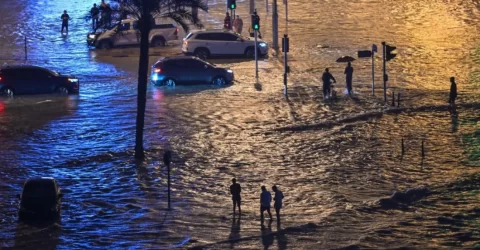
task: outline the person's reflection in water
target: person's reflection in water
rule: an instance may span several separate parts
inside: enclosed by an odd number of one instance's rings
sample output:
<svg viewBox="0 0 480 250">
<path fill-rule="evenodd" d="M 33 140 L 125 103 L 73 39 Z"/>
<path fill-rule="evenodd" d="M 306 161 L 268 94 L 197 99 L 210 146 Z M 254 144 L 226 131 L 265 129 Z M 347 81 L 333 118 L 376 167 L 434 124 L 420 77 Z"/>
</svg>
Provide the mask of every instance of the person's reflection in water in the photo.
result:
<svg viewBox="0 0 480 250">
<path fill-rule="evenodd" d="M 452 132 L 457 132 L 458 130 L 458 113 L 455 106 L 452 106 L 449 111 L 450 111 L 451 120 L 452 126 Z"/>
<path fill-rule="evenodd" d="M 266 228 L 263 222 L 263 220 L 261 225 L 262 239 L 262 243 L 264 246 L 264 250 L 266 250 L 273 244 L 274 240 L 274 235 L 272 234 L 272 230 L 271 226 L 272 224 L 272 220 L 269 220 L 268 224 L 268 228 Z"/>
<path fill-rule="evenodd" d="M 236 240 L 240 239 L 241 222 L 240 221 L 241 216 L 238 216 L 238 220 L 234 214 L 232 221 L 231 228 L 231 232 L 229 236 L 229 239 L 231 244 L 230 248 L 232 249 L 234 248 L 234 244 Z"/>
<path fill-rule="evenodd" d="M 281 227 L 281 223 L 279 220 L 277 223 L 277 239 L 278 249 L 281 250 L 286 250 L 287 248 L 288 241 L 285 233 Z"/>
<path fill-rule="evenodd" d="M 51 250 L 57 249 L 57 245 L 59 244 L 59 238 L 61 234 L 62 230 L 61 226 L 59 221 L 52 222 L 48 221 L 41 221 L 39 222 L 35 221 L 31 221 L 27 223 L 19 222 L 15 233 L 14 249 L 40 249 Z"/>
</svg>

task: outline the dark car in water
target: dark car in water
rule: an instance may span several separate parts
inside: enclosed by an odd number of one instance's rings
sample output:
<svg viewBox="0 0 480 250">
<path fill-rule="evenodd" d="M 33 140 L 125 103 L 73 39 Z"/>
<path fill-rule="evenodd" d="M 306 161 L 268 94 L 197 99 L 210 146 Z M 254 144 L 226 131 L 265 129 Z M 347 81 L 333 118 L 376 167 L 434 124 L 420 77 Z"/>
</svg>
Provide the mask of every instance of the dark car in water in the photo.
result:
<svg viewBox="0 0 480 250">
<path fill-rule="evenodd" d="M 0 68 L 0 96 L 12 97 L 16 95 L 29 94 L 46 94 L 55 93 L 63 95 L 74 94 L 78 94 L 80 85 L 79 79 L 73 76 L 63 75 L 51 70 L 45 68 L 34 66 L 8 66 Z"/>
<path fill-rule="evenodd" d="M 188 56 L 177 56 L 173 57 L 167 57 L 159 59 L 156 63 L 152 65 L 150 81 L 156 85 L 174 86 L 178 84 L 203 84 L 208 83 L 221 86 L 227 84 L 232 83 L 234 79 L 234 75 L 231 70 L 224 68 L 217 67 L 210 63 L 196 57 Z"/>
<path fill-rule="evenodd" d="M 24 184 L 23 190 L 21 195 L 17 195 L 20 201 L 19 212 L 19 220 L 33 219 L 38 220 L 51 219 L 55 219 L 60 216 L 61 206 L 61 200 L 63 195 L 55 179 L 48 177 L 42 177 L 40 178 L 34 178 L 26 180 Z"/>
</svg>

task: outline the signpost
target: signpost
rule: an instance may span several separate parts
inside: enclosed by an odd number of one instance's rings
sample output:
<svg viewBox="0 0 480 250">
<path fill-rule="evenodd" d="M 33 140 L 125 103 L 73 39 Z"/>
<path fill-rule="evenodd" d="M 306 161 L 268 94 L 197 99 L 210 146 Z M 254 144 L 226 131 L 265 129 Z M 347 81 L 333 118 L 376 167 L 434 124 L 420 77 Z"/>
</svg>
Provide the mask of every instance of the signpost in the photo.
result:
<svg viewBox="0 0 480 250">
<path fill-rule="evenodd" d="M 372 96 L 375 96 L 375 77 L 374 70 L 375 72 L 374 61 L 374 53 L 377 52 L 378 48 L 377 50 L 377 46 L 378 45 L 374 44 L 372 46 L 372 57 L 371 55 L 372 61 Z"/>
<path fill-rule="evenodd" d="M 167 171 L 168 191 L 168 210 L 171 210 L 171 198 L 170 200 L 171 194 L 171 190 L 170 185 L 171 187 L 170 174 L 171 154 L 171 152 L 170 151 L 166 151 L 164 154 L 163 159 L 164 163 L 167 167 Z"/>
<path fill-rule="evenodd" d="M 282 39 L 282 51 L 284 54 L 284 94 L 287 98 L 288 91 L 287 93 L 287 75 L 289 70 L 288 63 L 287 59 L 288 61 L 287 55 L 289 51 L 289 39 L 287 34 L 284 34 L 284 36 Z"/>
</svg>

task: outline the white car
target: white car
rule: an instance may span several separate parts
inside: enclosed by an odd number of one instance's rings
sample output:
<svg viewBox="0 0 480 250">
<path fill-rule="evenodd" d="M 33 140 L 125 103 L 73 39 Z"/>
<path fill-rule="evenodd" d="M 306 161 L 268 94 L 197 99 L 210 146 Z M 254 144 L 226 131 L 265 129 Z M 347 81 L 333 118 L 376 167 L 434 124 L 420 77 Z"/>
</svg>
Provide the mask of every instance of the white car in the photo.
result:
<svg viewBox="0 0 480 250">
<path fill-rule="evenodd" d="M 140 33 L 137 26 L 139 22 L 135 19 L 126 19 L 108 29 L 93 33 L 88 33 L 87 40 L 88 45 L 103 49 L 106 49 L 119 46 L 125 46 L 140 45 Z M 176 24 L 170 23 L 160 23 L 155 22 L 149 35 L 149 42 L 152 47 L 164 46 L 168 41 L 177 40 L 178 38 L 178 29 Z"/>
<path fill-rule="evenodd" d="M 194 31 L 188 34 L 183 40 L 182 52 L 186 55 L 193 55 L 203 59 L 213 56 L 239 55 L 249 57 L 254 57 L 255 53 L 255 42 L 254 38 L 245 37 L 230 30 L 202 30 L 200 31 Z M 268 45 L 265 41 L 258 39 L 257 42 L 257 52 L 259 56 L 264 56 L 268 54 Z"/>
</svg>

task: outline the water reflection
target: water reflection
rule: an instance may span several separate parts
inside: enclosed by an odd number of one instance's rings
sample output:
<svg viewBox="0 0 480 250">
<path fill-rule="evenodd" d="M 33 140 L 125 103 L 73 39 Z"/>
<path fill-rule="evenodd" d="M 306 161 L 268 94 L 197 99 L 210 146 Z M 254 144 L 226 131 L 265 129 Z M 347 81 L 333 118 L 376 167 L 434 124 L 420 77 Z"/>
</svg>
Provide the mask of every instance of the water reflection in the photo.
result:
<svg viewBox="0 0 480 250">
<path fill-rule="evenodd" d="M 272 232 L 272 222 L 274 222 L 270 219 L 266 228 L 264 224 L 262 221 L 261 227 L 262 239 L 262 243 L 264 247 L 264 250 L 267 250 L 274 242 L 274 235 Z"/>
<path fill-rule="evenodd" d="M 279 220 L 277 223 L 277 233 L 276 235 L 278 248 L 279 250 L 283 250 L 287 249 L 288 241 L 285 231 L 283 230 L 281 226 L 281 222 Z"/>
<path fill-rule="evenodd" d="M 230 248 L 233 249 L 235 240 L 236 240 L 240 239 L 241 235 L 240 236 L 241 226 L 241 216 L 237 216 L 239 217 L 237 219 L 235 214 L 234 213 L 232 220 L 231 229 L 230 234 L 228 239 L 230 240 Z"/>
<path fill-rule="evenodd" d="M 52 250 L 57 249 L 57 247 L 60 242 L 60 237 L 62 233 L 62 229 L 61 225 L 56 223 L 40 222 L 32 222 L 26 223 L 20 222 L 17 226 L 15 233 L 14 245 L 14 249 L 32 249 Z"/>
<path fill-rule="evenodd" d="M 452 127 L 451 129 L 453 133 L 457 132 L 458 130 L 458 118 L 459 112 L 458 114 L 457 110 L 455 106 L 452 106 L 449 111 L 451 119 Z"/>
</svg>

